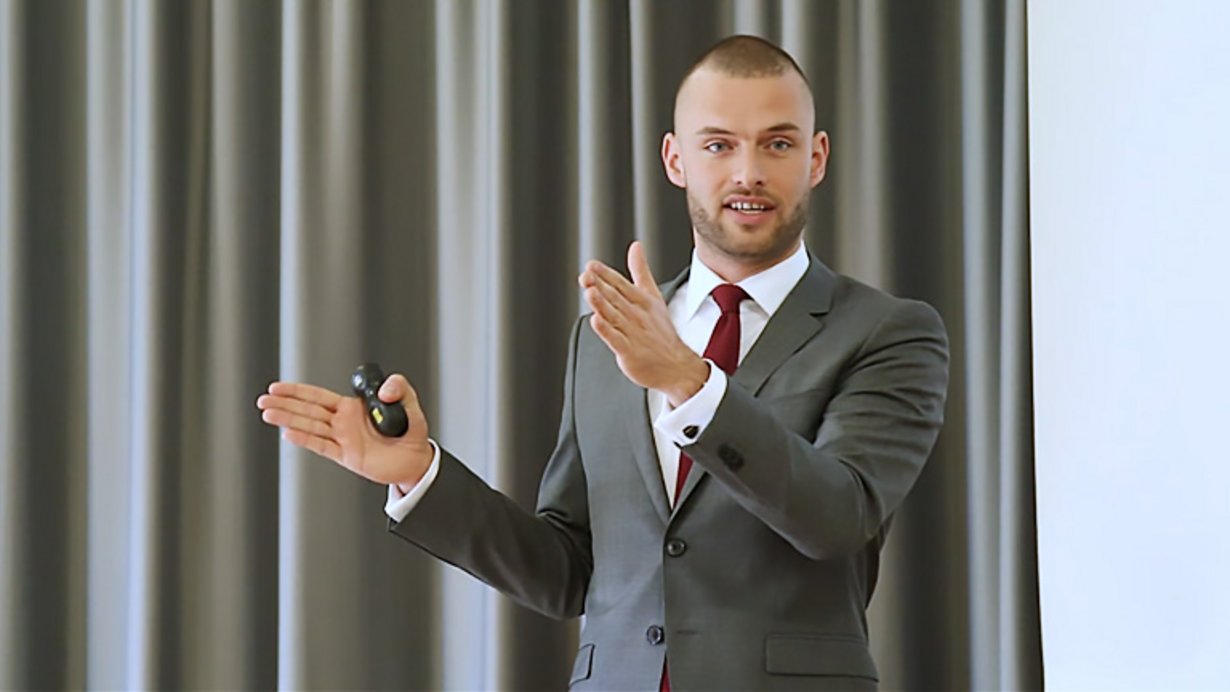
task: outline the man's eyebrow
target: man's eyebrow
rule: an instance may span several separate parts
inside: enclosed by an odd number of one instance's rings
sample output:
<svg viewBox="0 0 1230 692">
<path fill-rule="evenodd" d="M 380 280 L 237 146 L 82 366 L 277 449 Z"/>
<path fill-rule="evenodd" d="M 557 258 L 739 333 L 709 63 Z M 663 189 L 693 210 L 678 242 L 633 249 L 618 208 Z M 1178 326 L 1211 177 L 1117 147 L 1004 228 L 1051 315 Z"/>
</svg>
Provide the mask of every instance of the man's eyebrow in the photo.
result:
<svg viewBox="0 0 1230 692">
<path fill-rule="evenodd" d="M 802 130 L 796 124 L 789 122 L 782 122 L 771 127 L 766 131 L 771 132 L 785 132 L 794 131 L 796 132 Z"/>
<path fill-rule="evenodd" d="M 776 133 L 787 132 L 797 132 L 802 131 L 796 124 L 789 122 L 782 122 L 767 128 L 766 132 Z M 736 133 L 714 126 L 707 126 L 699 129 L 696 134 L 701 135 L 719 135 L 732 136 Z"/>
</svg>

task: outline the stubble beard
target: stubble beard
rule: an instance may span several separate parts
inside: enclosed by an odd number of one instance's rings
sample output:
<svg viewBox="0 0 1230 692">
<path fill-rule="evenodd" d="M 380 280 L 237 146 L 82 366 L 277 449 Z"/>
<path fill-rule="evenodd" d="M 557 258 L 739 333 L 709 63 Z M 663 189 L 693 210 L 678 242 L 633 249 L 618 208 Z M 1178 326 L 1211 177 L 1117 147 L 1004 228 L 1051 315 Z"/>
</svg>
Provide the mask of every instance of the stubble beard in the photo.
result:
<svg viewBox="0 0 1230 692">
<path fill-rule="evenodd" d="M 796 246 L 807 220 L 809 197 L 805 194 L 788 216 L 773 227 L 763 241 L 750 245 L 738 243 L 738 236 L 742 231 L 724 227 L 720 219 L 716 220 L 708 214 L 703 206 L 689 191 L 687 197 L 689 212 L 693 226 L 702 241 L 721 254 L 742 264 L 766 264 L 784 259 Z"/>
</svg>

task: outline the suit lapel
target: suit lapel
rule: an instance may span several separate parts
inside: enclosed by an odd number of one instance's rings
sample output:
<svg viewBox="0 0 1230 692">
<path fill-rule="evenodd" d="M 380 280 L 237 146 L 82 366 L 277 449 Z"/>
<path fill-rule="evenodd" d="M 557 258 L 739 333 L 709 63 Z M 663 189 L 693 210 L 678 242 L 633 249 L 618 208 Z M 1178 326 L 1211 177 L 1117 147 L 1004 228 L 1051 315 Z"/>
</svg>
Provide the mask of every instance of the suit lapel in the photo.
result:
<svg viewBox="0 0 1230 692">
<path fill-rule="evenodd" d="M 823 325 L 822 316 L 831 309 L 836 276 L 822 263 L 813 257 L 807 271 L 768 322 L 756 342 L 735 371 L 731 379 L 755 396 L 771 374 L 819 332 Z M 671 514 L 672 519 L 708 473 L 698 464 L 694 464 L 687 478 Z"/>
<path fill-rule="evenodd" d="M 810 267 L 773 316 L 734 374 L 732 379 L 755 396 L 770 375 L 814 336 L 823 326 L 822 316 L 831 309 L 835 279 L 832 272 L 816 259 L 812 258 Z"/>
<path fill-rule="evenodd" d="M 663 476 L 656 449 L 648 413 L 646 390 L 634 384 L 625 377 L 620 377 L 619 395 L 622 400 L 619 409 L 625 412 L 623 416 L 636 464 L 645 483 L 653 506 L 664 523 L 669 519 L 669 503 L 663 483 Z"/>
<path fill-rule="evenodd" d="M 634 384 L 620 373 L 619 382 L 620 410 L 625 412 L 623 417 L 637 466 L 644 481 L 655 509 L 664 523 L 669 520 L 670 508 L 664 485 L 662 471 L 655 444 L 648 411 L 647 390 Z M 661 293 L 668 304 L 677 289 L 687 278 L 690 271 L 686 268 L 672 280 L 660 286 Z"/>
</svg>

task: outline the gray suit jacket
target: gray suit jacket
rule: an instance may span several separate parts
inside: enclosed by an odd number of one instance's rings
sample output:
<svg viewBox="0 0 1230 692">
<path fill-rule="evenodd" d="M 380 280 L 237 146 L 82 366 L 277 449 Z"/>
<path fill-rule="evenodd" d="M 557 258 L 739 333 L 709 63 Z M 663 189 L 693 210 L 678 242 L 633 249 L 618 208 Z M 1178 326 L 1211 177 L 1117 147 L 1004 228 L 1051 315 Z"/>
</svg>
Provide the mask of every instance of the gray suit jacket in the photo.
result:
<svg viewBox="0 0 1230 692">
<path fill-rule="evenodd" d="M 582 318 L 572 330 L 559 439 L 541 480 L 537 511 L 530 513 L 483 482 L 446 451 L 436 481 L 409 516 L 390 530 L 538 611 L 561 619 L 585 615 L 571 681 L 572 688 L 656 690 L 667 657 L 673 690 L 756 689 L 876 689 L 878 674 L 869 651 L 865 610 L 876 582 L 880 549 L 892 515 L 917 478 L 940 430 L 947 387 L 948 349 L 944 326 L 936 311 L 924 303 L 899 299 L 835 273 L 813 258 L 807 273 L 782 304 L 731 379 L 709 427 L 685 450 L 696 463 L 673 511 L 668 505 L 647 412 L 646 392 L 623 377 L 611 353 Z M 667 299 L 686 278 L 686 271 L 662 288 Z"/>
</svg>

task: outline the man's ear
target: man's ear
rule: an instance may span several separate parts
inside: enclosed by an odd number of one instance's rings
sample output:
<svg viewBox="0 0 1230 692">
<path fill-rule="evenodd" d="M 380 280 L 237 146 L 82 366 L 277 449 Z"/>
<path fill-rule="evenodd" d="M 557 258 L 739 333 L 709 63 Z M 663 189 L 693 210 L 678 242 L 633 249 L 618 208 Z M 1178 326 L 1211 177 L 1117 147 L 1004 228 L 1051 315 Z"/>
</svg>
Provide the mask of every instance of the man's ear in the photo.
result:
<svg viewBox="0 0 1230 692">
<path fill-rule="evenodd" d="M 829 139 L 826 131 L 817 131 L 813 138 L 812 144 L 813 148 L 811 160 L 810 185 L 813 188 L 819 184 L 824 178 L 826 170 L 830 149 Z"/>
<path fill-rule="evenodd" d="M 662 162 L 667 176 L 671 183 L 681 188 L 686 188 L 686 176 L 682 164 L 679 140 L 673 132 L 667 132 L 664 136 L 661 151 Z"/>
</svg>

